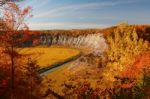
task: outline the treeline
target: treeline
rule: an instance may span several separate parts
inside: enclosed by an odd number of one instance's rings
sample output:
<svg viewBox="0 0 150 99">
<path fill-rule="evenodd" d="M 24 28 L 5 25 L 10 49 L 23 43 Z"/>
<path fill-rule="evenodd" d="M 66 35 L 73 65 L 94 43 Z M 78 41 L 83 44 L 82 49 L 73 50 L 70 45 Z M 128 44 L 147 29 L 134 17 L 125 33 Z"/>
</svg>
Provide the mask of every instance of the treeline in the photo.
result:
<svg viewBox="0 0 150 99">
<path fill-rule="evenodd" d="M 24 43 L 23 43 L 20 45 L 17 46 L 22 47 L 26 47 L 38 45 L 42 44 L 40 43 L 42 39 L 41 39 L 42 37 L 45 38 L 49 37 L 47 38 L 59 37 L 61 35 L 71 37 L 77 37 L 83 35 L 85 36 L 89 34 L 101 33 L 105 36 L 103 37 L 107 37 L 108 35 L 112 35 L 112 37 L 115 33 L 115 29 L 119 26 L 112 26 L 112 27 L 101 29 L 80 29 L 64 30 L 35 30 L 25 31 L 21 30 L 23 31 L 18 31 L 18 35 L 19 35 L 18 37 L 24 38 Z M 135 28 L 138 35 L 138 37 L 142 38 L 142 39 L 150 42 L 150 25 L 130 25 L 130 27 Z M 1 34 L 6 32 L 1 30 L 0 33 Z"/>
<path fill-rule="evenodd" d="M 37 33 L 35 34 L 42 34 L 40 33 L 45 34 L 50 35 L 48 34 L 55 35 L 68 35 L 75 36 L 84 35 L 97 33 L 101 33 L 102 31 L 102 29 L 74 29 L 70 30 L 38 30 L 32 31 L 33 34 Z"/>
<path fill-rule="evenodd" d="M 30 31 L 30 35 L 34 36 L 37 35 L 37 36 L 40 35 L 63 35 L 74 36 L 85 35 L 98 33 L 102 33 L 105 35 L 103 36 L 112 35 L 114 34 L 114 30 L 118 27 L 117 26 L 113 26 L 111 27 L 110 27 L 102 29 L 80 29 L 64 30 L 38 30 Z M 134 27 L 135 28 L 137 33 L 139 37 L 145 39 L 143 40 L 147 40 L 150 41 L 150 25 L 130 25 L 130 27 Z"/>
<path fill-rule="evenodd" d="M 136 31 L 139 38 L 143 38 L 141 39 L 146 40 L 150 42 L 150 25 L 138 25 L 134 24 L 136 25 L 129 25 L 130 28 L 135 28 Z M 114 31 L 117 27 L 122 25 L 123 24 L 125 23 L 123 23 L 121 24 L 117 26 L 110 27 L 102 30 L 102 32 L 105 36 L 105 38 L 108 34 L 109 35 L 113 36 L 115 33 Z"/>
</svg>

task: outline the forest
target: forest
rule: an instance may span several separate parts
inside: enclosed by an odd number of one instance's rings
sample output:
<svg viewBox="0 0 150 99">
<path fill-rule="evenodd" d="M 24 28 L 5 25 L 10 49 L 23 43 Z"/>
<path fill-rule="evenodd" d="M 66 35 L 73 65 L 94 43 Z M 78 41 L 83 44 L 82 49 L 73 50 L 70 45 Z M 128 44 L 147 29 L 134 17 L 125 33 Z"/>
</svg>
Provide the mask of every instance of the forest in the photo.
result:
<svg viewBox="0 0 150 99">
<path fill-rule="evenodd" d="M 28 26 L 24 21 L 33 16 L 29 13 L 31 13 L 32 7 L 28 6 L 24 9 L 20 9 L 16 2 L 20 2 L 19 0 L 17 1 L 5 0 L 0 2 L 0 8 L 3 15 L 0 19 L 0 99 L 149 99 L 150 97 L 150 25 L 135 24 L 121 23 L 107 28 L 83 29 L 57 30 L 30 30 Z"/>
</svg>

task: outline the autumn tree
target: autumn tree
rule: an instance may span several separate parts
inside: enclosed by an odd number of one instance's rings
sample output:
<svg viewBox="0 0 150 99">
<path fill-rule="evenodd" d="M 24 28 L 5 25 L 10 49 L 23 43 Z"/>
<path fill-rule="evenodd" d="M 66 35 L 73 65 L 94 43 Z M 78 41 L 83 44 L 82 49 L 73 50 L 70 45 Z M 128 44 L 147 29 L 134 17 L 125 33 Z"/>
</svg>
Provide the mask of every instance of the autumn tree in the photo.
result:
<svg viewBox="0 0 150 99">
<path fill-rule="evenodd" d="M 8 2 L 19 2 L 24 0 L 0 0 L 0 6 L 1 6 L 7 3 Z"/>
<path fill-rule="evenodd" d="M 1 85 L 5 85 L 5 88 L 1 89 L 3 94 L 0 94 L 0 97 L 6 99 L 32 99 L 40 97 L 40 94 L 36 94 L 38 93 L 38 87 L 40 84 L 40 78 L 38 73 L 37 70 L 38 69 L 36 64 L 33 60 L 29 59 L 28 60 L 27 59 L 25 58 L 27 57 L 18 52 L 21 49 L 16 47 L 21 44 L 24 40 L 24 38 L 22 38 L 22 32 L 26 33 L 27 31 L 28 33 L 28 28 L 26 24 L 24 22 L 25 19 L 30 17 L 31 7 L 29 6 L 22 10 L 19 7 L 15 2 L 7 2 L 1 6 L 2 16 L 2 22 L 5 28 L 5 29 L 0 35 L 0 39 L 1 59 L 0 64 L 1 62 L 0 69 L 2 75 L 0 81 Z M 28 61 L 25 62 L 24 60 L 26 60 Z M 36 90 L 34 89 L 37 88 Z"/>
<path fill-rule="evenodd" d="M 109 77 L 108 78 L 112 76 L 118 75 L 118 73 L 119 73 L 127 68 L 129 68 L 124 65 L 131 63 L 133 61 L 134 57 L 138 55 L 147 50 L 148 50 L 148 42 L 145 41 L 141 38 L 139 38 L 136 32 L 136 30 L 134 26 L 131 26 L 127 24 L 123 24 L 119 25 L 112 35 L 107 37 L 108 45 L 109 43 L 109 48 L 107 52 L 108 57 L 107 58 L 108 63 L 107 64 L 106 68 L 108 68 L 109 72 L 105 74 Z M 113 80 L 113 77 L 112 78 Z"/>
<path fill-rule="evenodd" d="M 136 93 L 132 93 L 132 88 L 136 88 L 134 86 L 139 82 L 136 82 L 140 79 L 136 77 L 138 76 L 139 78 L 139 71 L 138 67 L 134 66 L 136 68 L 132 68 L 132 72 L 128 69 L 132 67 L 131 63 L 132 64 L 136 64 L 137 55 L 138 56 L 149 50 L 149 43 L 141 38 L 140 39 L 137 33 L 134 24 L 133 26 L 126 24 L 119 24 L 112 35 L 107 36 L 107 40 L 109 45 L 109 48 L 107 52 L 106 51 L 107 60 L 107 64 L 103 74 L 104 78 L 104 85 L 105 83 L 105 82 L 109 82 L 110 86 L 106 86 L 109 88 L 113 88 L 111 89 L 116 91 L 111 91 L 113 96 L 110 97 L 127 97 L 129 94 L 132 95 Z M 124 71 L 129 71 L 125 74 L 124 72 L 124 76 L 125 77 L 121 76 Z M 141 66 L 143 64 L 138 64 L 138 66 Z M 130 77 L 128 75 L 132 76 L 132 78 L 128 78 Z M 119 86 L 117 86 L 115 87 L 114 84 Z M 118 95 L 123 95 L 121 96 L 116 96 Z M 121 88 L 120 89 L 120 90 L 117 89 Z M 126 90 L 129 89 L 131 90 Z M 115 92 L 117 91 L 118 93 Z M 135 96 L 138 94 L 134 95 Z"/>
</svg>

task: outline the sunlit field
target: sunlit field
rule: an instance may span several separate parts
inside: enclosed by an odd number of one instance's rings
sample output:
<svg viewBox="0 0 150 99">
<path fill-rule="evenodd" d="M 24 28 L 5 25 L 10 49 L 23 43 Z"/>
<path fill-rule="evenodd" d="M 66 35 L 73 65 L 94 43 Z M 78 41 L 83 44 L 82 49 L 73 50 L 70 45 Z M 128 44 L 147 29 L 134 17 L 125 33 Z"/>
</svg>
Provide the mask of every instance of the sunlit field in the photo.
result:
<svg viewBox="0 0 150 99">
<path fill-rule="evenodd" d="M 43 68 L 48 67 L 52 65 L 57 63 L 64 62 L 67 60 L 72 58 L 80 54 L 80 51 L 76 49 L 66 48 L 60 47 L 56 47 L 42 48 L 38 47 L 40 48 L 32 47 L 34 48 L 27 48 L 19 49 L 19 52 L 25 55 L 33 60 L 36 60 L 37 62 L 37 66 L 38 64 L 40 68 Z"/>
</svg>

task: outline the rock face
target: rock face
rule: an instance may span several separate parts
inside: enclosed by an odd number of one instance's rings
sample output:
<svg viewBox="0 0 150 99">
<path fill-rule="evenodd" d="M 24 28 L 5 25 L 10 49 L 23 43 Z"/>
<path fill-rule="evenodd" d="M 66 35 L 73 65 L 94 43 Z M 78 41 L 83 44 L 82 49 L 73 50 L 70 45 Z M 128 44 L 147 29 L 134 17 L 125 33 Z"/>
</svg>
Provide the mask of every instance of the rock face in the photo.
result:
<svg viewBox="0 0 150 99">
<path fill-rule="evenodd" d="M 59 35 L 49 35 L 45 36 L 47 35 L 40 36 L 40 43 L 43 45 L 57 45 L 68 46 L 70 47 L 82 49 L 82 48 L 90 50 L 89 51 L 89 53 L 92 53 L 96 55 L 101 55 L 104 50 L 108 48 L 106 47 L 108 47 L 104 37 L 103 38 L 103 34 L 99 33 L 95 34 L 81 35 L 77 36 Z"/>
</svg>

